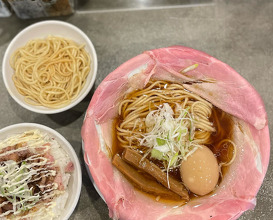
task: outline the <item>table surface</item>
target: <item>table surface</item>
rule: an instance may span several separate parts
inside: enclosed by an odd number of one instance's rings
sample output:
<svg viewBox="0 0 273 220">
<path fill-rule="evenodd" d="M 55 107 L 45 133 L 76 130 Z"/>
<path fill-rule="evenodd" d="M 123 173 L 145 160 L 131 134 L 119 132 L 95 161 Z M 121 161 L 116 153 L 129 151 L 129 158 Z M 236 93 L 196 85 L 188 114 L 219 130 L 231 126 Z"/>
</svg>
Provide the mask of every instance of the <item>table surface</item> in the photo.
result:
<svg viewBox="0 0 273 220">
<path fill-rule="evenodd" d="M 194 48 L 205 52 L 228 64 L 250 82 L 260 94 L 264 101 L 268 115 L 268 121 L 272 139 L 273 123 L 273 37 L 273 1 L 251 0 L 211 1 L 207 0 L 203 1 L 179 1 L 160 1 L 153 5 L 144 6 L 145 0 L 141 0 L 142 4 L 129 4 L 124 6 L 126 0 L 118 1 L 120 5 L 108 4 L 106 0 L 100 5 L 98 0 L 92 3 L 82 0 L 74 14 L 69 16 L 53 18 L 74 24 L 84 31 L 91 39 L 96 49 L 98 57 L 98 70 L 96 82 L 92 90 L 84 100 L 72 109 L 60 114 L 48 115 L 36 114 L 21 107 L 8 95 L 1 76 L 0 80 L 0 92 L 1 96 L 0 113 L 0 128 L 16 123 L 29 122 L 44 124 L 58 131 L 72 144 L 79 158 L 83 173 L 83 181 L 80 199 L 78 204 L 70 219 L 74 220 L 97 219 L 109 219 L 107 206 L 99 196 L 90 181 L 83 160 L 81 146 L 81 137 L 80 133 L 85 111 L 96 88 L 105 77 L 122 63 L 146 50 L 174 45 L 182 45 Z M 250 219 L 258 220 L 263 219 L 272 219 L 273 207 L 273 159 L 271 158 L 267 174 L 257 197 L 257 204 L 254 210 L 245 212 L 239 219 L 243 220 Z M 0 18 L 0 64 L 1 70 L 3 55 L 12 38 L 21 30 L 31 24 L 45 19 L 20 20 L 14 15 L 7 18 Z"/>
</svg>

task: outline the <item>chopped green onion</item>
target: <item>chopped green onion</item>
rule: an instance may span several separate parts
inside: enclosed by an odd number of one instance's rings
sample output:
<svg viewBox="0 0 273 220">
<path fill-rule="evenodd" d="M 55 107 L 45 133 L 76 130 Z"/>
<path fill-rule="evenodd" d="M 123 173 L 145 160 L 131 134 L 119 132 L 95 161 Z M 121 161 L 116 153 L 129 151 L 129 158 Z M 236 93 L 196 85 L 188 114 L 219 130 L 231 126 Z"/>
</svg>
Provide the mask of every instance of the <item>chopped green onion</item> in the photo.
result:
<svg viewBox="0 0 273 220">
<path fill-rule="evenodd" d="M 180 73 L 185 73 L 195 69 L 198 67 L 198 64 L 194 64 L 192 65 L 187 67 L 180 71 Z"/>
<path fill-rule="evenodd" d="M 178 151 L 172 158 L 170 162 L 170 166 L 172 166 L 177 162 L 178 156 Z"/>
<path fill-rule="evenodd" d="M 151 157 L 156 159 L 161 160 L 163 159 L 163 153 L 158 150 L 154 149 L 152 149 L 151 153 Z"/>
<path fill-rule="evenodd" d="M 158 146 L 162 146 L 166 144 L 166 140 L 165 140 L 161 138 L 156 138 L 156 143 L 157 141 Z"/>
</svg>

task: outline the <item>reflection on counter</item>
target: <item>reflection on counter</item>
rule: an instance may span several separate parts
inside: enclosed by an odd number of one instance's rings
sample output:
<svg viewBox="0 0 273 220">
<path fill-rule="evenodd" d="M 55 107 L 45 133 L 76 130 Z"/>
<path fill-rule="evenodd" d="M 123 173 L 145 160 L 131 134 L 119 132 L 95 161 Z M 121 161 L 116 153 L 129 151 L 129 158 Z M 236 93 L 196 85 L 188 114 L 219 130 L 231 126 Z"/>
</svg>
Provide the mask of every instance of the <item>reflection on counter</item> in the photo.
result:
<svg viewBox="0 0 273 220">
<path fill-rule="evenodd" d="M 0 17 L 8 17 L 12 14 L 11 13 L 4 1 L 5 0 L 0 0 Z"/>
<path fill-rule="evenodd" d="M 167 7 L 175 7 L 191 5 L 197 5 L 210 4 L 214 1 L 212 0 L 120 0 L 116 1 L 108 0 L 78 0 L 77 3 L 77 10 L 80 11 L 97 11 L 104 10 L 102 11 L 113 10 L 126 10 L 130 9 L 132 10 L 147 9 Z"/>
<path fill-rule="evenodd" d="M 72 0 L 7 0 L 11 7 L 14 11 L 17 16 L 22 19 L 38 18 L 43 17 L 48 17 L 66 15 L 72 14 L 74 11 L 74 1 Z"/>
</svg>

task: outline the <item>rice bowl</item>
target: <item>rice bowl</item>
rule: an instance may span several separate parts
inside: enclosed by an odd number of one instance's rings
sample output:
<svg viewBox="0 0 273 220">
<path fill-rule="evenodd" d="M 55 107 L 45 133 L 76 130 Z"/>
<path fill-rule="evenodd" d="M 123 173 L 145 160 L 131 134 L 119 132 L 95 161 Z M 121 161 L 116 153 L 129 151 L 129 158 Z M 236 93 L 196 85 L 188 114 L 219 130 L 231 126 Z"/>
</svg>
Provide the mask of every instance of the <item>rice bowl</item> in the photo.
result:
<svg viewBox="0 0 273 220">
<path fill-rule="evenodd" d="M 68 219 L 72 213 L 78 201 L 81 187 L 81 171 L 78 159 L 71 145 L 58 133 L 52 129 L 42 125 L 29 123 L 23 123 L 9 126 L 0 130 L 1 148 L 0 156 L 1 164 L 1 215 L 1 219 L 16 219 L 24 217 L 31 219 Z M 8 176 L 13 176 L 16 175 L 13 179 Z"/>
</svg>

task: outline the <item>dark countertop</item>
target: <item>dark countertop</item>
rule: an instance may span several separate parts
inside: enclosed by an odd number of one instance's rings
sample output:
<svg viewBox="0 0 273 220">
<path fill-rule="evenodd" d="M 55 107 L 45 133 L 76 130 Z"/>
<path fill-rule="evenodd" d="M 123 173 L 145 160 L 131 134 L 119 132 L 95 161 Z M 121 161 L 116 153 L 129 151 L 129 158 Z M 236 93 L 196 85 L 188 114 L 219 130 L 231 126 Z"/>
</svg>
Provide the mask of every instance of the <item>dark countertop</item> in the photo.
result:
<svg viewBox="0 0 273 220">
<path fill-rule="evenodd" d="M 52 115 L 40 115 L 21 108 L 9 95 L 5 88 L 1 76 L 0 81 L 1 104 L 0 109 L 0 128 L 17 123 L 30 122 L 43 124 L 57 130 L 71 143 L 80 159 L 83 172 L 83 182 L 80 200 L 70 220 L 101 219 L 109 219 L 107 206 L 99 196 L 90 181 L 82 160 L 81 139 L 80 131 L 85 113 L 93 93 L 99 84 L 105 77 L 122 63 L 146 50 L 174 45 L 183 45 L 203 51 L 230 65 L 253 85 L 260 94 L 264 101 L 268 115 L 268 120 L 271 133 L 271 143 L 273 134 L 273 64 L 273 1 L 259 1 L 253 0 L 233 1 L 210 1 L 186 1 L 193 4 L 186 4 L 176 5 L 181 1 L 169 1 L 170 5 L 159 3 L 154 7 L 148 7 L 132 5 L 123 8 L 113 7 L 108 11 L 106 1 L 104 7 L 100 5 L 92 5 L 89 1 L 82 2 L 76 13 L 70 16 L 53 18 L 66 21 L 79 27 L 90 37 L 96 49 L 98 57 L 98 72 L 95 84 L 91 92 L 82 102 L 72 109 L 63 113 Z M 267 174 L 262 186 L 257 196 L 257 205 L 254 210 L 245 212 L 239 219 L 244 220 L 267 220 L 272 219 L 273 207 L 273 159 L 271 158 Z M 15 15 L 7 18 L 0 18 L 0 60 L 2 61 L 5 50 L 13 37 L 21 30 L 31 24 L 44 19 L 19 20 Z"/>
</svg>

